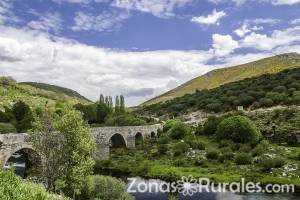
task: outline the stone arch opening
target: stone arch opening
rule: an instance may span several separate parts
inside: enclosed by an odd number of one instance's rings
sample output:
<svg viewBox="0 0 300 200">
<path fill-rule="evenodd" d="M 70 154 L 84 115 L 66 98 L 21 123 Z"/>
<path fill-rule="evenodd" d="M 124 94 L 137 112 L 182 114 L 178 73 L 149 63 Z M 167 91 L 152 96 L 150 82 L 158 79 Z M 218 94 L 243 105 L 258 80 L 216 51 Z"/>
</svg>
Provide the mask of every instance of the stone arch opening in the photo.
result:
<svg viewBox="0 0 300 200">
<path fill-rule="evenodd" d="M 126 144 L 126 142 L 124 138 L 121 134 L 117 133 L 113 135 L 110 139 L 110 148 L 120 148 L 128 146 Z"/>
<path fill-rule="evenodd" d="M 42 160 L 39 154 L 34 150 L 30 148 L 22 148 L 13 152 L 7 159 L 5 163 L 5 170 L 10 170 L 13 166 L 15 170 L 15 174 L 21 176 L 22 178 L 26 178 L 30 175 L 36 175 L 40 172 L 42 165 Z"/>
<path fill-rule="evenodd" d="M 110 156 L 118 156 L 125 155 L 127 152 L 126 146 L 127 148 L 127 146 L 125 138 L 121 135 L 122 134 L 117 133 L 110 138 L 109 145 L 109 152 Z"/>
<path fill-rule="evenodd" d="M 151 138 L 155 138 L 156 136 L 155 132 L 152 131 L 151 134 Z"/>
<path fill-rule="evenodd" d="M 135 139 L 135 145 L 136 147 L 144 145 L 143 144 L 143 136 L 139 131 L 137 134 L 136 132 Z"/>
</svg>

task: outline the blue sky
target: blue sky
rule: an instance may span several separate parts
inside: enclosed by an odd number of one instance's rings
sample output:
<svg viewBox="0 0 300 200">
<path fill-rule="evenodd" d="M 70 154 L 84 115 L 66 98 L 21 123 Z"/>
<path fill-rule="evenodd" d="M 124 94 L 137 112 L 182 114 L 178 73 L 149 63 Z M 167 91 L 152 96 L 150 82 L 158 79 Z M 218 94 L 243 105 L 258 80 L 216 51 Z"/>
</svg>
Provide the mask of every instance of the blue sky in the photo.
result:
<svg viewBox="0 0 300 200">
<path fill-rule="evenodd" d="M 175 87 L 193 78 L 216 68 L 226 67 L 281 53 L 292 52 L 300 52 L 300 0 L 124 0 L 0 0 L 0 75 L 9 75 L 14 77 L 19 81 L 35 81 L 56 84 L 74 89 L 91 99 L 96 100 L 100 92 L 109 95 L 124 94 L 127 98 L 127 105 L 135 105 Z"/>
</svg>

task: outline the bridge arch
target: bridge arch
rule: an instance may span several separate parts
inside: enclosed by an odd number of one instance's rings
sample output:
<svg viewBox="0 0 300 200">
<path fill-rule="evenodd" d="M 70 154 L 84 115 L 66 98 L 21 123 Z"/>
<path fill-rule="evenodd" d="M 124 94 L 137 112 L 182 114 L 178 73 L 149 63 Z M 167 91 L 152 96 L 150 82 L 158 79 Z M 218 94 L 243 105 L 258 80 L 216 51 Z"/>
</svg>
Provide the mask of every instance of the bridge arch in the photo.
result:
<svg viewBox="0 0 300 200">
<path fill-rule="evenodd" d="M 156 136 L 156 134 L 153 130 L 150 134 L 151 139 L 152 138 L 155 138 Z"/>
<path fill-rule="evenodd" d="M 109 144 L 110 148 L 116 148 L 125 147 L 129 146 L 127 144 L 127 142 L 125 138 L 122 134 L 118 133 L 116 133 L 112 135 L 109 140 Z"/>
<path fill-rule="evenodd" d="M 144 141 L 144 138 L 142 133 L 141 132 L 137 132 L 135 135 L 135 145 L 136 147 L 142 145 Z"/>
<path fill-rule="evenodd" d="M 42 159 L 40 155 L 33 149 L 31 145 L 26 144 L 24 145 L 18 146 L 14 148 L 10 149 L 10 151 L 8 151 L 6 155 L 3 163 L 6 169 L 11 169 L 9 168 L 14 167 L 17 174 L 23 177 L 27 177 L 28 173 L 30 172 L 35 173 L 39 173 L 42 167 Z"/>
</svg>

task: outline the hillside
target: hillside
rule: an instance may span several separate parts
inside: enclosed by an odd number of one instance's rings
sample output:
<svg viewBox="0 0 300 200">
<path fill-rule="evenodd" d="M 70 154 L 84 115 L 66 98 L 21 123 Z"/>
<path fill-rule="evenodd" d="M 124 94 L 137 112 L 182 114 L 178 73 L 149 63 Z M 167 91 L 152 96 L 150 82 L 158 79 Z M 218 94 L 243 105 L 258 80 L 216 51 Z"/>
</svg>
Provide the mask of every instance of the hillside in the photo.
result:
<svg viewBox="0 0 300 200">
<path fill-rule="evenodd" d="M 300 64 L 297 68 L 285 70 L 276 74 L 266 74 L 256 77 L 246 79 L 239 81 L 226 84 L 214 89 L 198 91 L 196 93 L 190 94 L 170 100 L 166 102 L 143 107 L 140 111 L 136 111 L 144 114 L 148 114 L 176 116 L 182 114 L 199 110 L 207 112 L 221 113 L 236 110 L 237 106 L 242 106 L 248 110 L 270 107 L 281 105 L 300 105 Z"/>
<path fill-rule="evenodd" d="M 11 107 L 15 102 L 22 101 L 34 108 L 41 106 L 43 106 L 47 103 L 49 105 L 53 105 L 57 102 L 67 102 L 71 104 L 75 104 L 80 102 L 83 103 L 88 103 L 88 101 L 81 97 L 81 98 L 74 95 L 72 96 L 60 91 L 55 91 L 48 89 L 42 89 L 38 87 L 34 87 L 28 84 L 20 84 L 15 82 L 12 78 L 6 77 L 0 77 L 0 110 L 5 106 Z"/>
<path fill-rule="evenodd" d="M 66 88 L 54 85 L 47 84 L 43 83 L 31 82 L 21 82 L 18 84 L 25 85 L 29 85 L 33 87 L 38 88 L 45 90 L 51 91 L 57 93 L 66 95 L 73 98 L 77 98 L 86 101 L 91 101 L 81 95 L 77 92 L 73 90 Z"/>
<path fill-rule="evenodd" d="M 294 53 L 289 53 L 275 56 L 263 59 L 253 62 L 232 67 L 214 70 L 204 75 L 198 77 L 166 93 L 145 102 L 141 105 L 149 105 L 161 102 L 164 102 L 171 99 L 182 96 L 186 94 L 192 94 L 197 90 L 210 89 L 218 87 L 227 83 L 238 81 L 247 78 L 256 77 L 268 73 L 272 74 L 277 73 L 286 69 L 296 68 L 300 66 L 300 54 Z"/>
</svg>

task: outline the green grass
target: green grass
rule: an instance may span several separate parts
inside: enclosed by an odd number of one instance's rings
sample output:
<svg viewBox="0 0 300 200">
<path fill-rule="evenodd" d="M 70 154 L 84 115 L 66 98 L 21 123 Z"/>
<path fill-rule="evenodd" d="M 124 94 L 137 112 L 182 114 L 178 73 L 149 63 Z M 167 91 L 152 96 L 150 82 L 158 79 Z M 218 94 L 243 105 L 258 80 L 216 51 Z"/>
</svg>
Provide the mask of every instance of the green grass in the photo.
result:
<svg viewBox="0 0 300 200">
<path fill-rule="evenodd" d="M 294 68 L 300 66 L 300 55 L 295 53 L 293 54 L 285 54 L 264 59 L 253 62 L 232 67 L 214 70 L 206 74 L 193 79 L 182 85 L 166 93 L 145 102 L 141 105 L 149 105 L 167 101 L 168 100 L 188 94 L 194 93 L 197 90 L 210 89 L 218 87 L 227 83 L 238 81 L 247 78 L 256 77 L 267 73 L 274 74 L 282 71 L 288 69 Z"/>
<path fill-rule="evenodd" d="M 53 91 L 41 89 L 28 85 L 16 84 L 12 84 L 8 85 L 0 84 L 0 109 L 3 109 L 5 105 L 6 106 L 10 107 L 15 103 L 19 101 L 22 101 L 29 105 L 33 108 L 40 107 L 42 107 L 46 105 L 46 103 L 51 106 L 58 102 L 67 102 L 73 105 L 74 104 L 81 102 L 82 103 L 88 103 L 88 101 L 76 97 L 72 97 L 62 93 L 58 93 Z"/>
<path fill-rule="evenodd" d="M 288 173 L 284 168 L 273 169 L 269 172 L 263 172 L 258 164 L 254 162 L 252 164 L 244 165 L 236 165 L 233 160 L 222 163 L 216 160 L 209 160 L 205 158 L 201 158 L 204 162 L 200 165 L 195 165 L 195 160 L 200 158 L 203 153 L 203 151 L 196 152 L 196 159 L 191 157 L 186 154 L 178 157 L 171 156 L 170 154 L 157 156 L 151 156 L 148 150 L 156 148 L 156 143 L 151 142 L 145 145 L 144 149 L 136 151 L 131 151 L 126 155 L 119 156 L 115 155 L 108 161 L 104 161 L 96 163 L 96 172 L 100 169 L 108 169 L 121 171 L 132 176 L 141 176 L 147 178 L 155 178 L 168 181 L 175 181 L 181 179 L 182 176 L 187 176 L 191 175 L 196 178 L 208 178 L 213 182 L 217 183 L 228 182 L 237 182 L 244 178 L 248 181 L 260 182 L 264 185 L 271 183 L 286 184 L 293 184 L 298 188 L 300 188 L 300 169 Z M 297 158 L 297 156 L 300 151 L 300 147 L 288 147 L 270 144 L 268 149 L 263 154 L 273 154 L 277 157 L 284 158 L 285 164 L 296 164 L 300 167 L 300 162 Z M 206 148 L 205 153 L 211 149 L 216 149 L 222 153 L 222 149 L 215 140 L 215 139 L 204 136 L 196 136 L 205 144 Z M 178 142 L 176 141 L 172 141 L 168 144 L 171 149 Z M 240 150 L 235 150 L 234 155 L 240 153 Z M 284 177 L 283 173 L 287 173 Z"/>
</svg>

